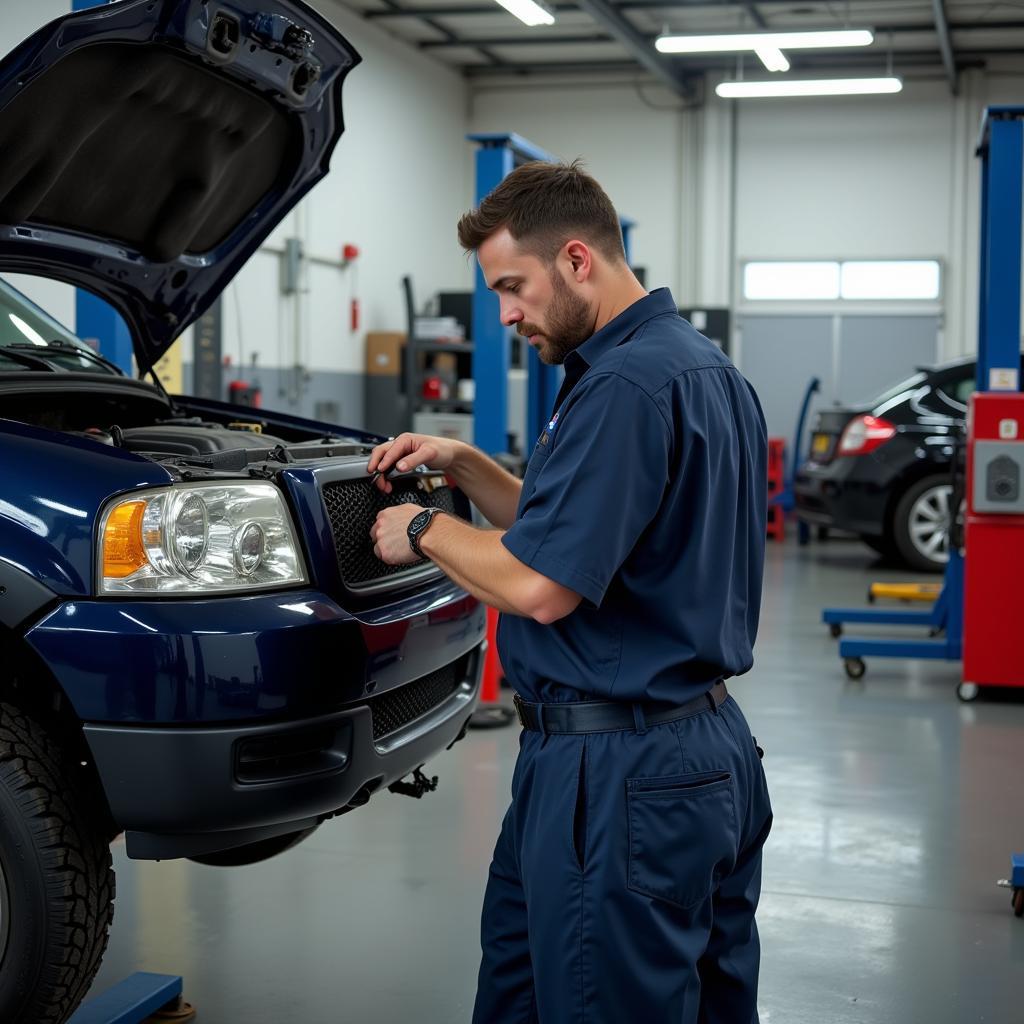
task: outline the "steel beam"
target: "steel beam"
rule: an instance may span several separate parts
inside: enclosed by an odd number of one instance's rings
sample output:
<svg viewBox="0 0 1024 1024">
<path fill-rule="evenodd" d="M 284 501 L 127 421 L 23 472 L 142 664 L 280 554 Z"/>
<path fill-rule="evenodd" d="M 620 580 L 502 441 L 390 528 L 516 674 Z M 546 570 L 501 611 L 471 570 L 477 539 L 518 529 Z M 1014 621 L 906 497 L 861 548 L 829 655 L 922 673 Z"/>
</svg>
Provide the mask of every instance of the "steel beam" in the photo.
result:
<svg viewBox="0 0 1024 1024">
<path fill-rule="evenodd" d="M 438 49 L 460 46 L 485 47 L 496 46 L 542 46 L 588 44 L 602 43 L 614 41 L 612 37 L 605 33 L 593 33 L 588 35 L 559 36 L 547 34 L 542 36 L 518 36 L 470 37 L 464 40 L 427 40 L 417 43 L 420 49 Z"/>
<path fill-rule="evenodd" d="M 764 29 L 768 27 L 767 23 L 755 4 L 751 3 L 744 3 L 744 7 L 754 23 L 759 28 Z"/>
<path fill-rule="evenodd" d="M 467 15 L 492 15 L 503 10 L 494 2 L 463 5 L 440 3 L 435 5 L 410 8 L 391 7 L 364 11 L 363 16 L 370 20 L 404 17 L 457 17 Z M 746 8 L 757 23 L 762 16 L 758 8 L 768 6 L 792 6 L 792 0 L 757 0 L 756 6 L 747 0 L 720 0 L 712 5 L 705 0 L 624 0 L 613 5 L 617 11 L 646 10 L 661 10 L 675 8 L 699 7 Z M 556 14 L 578 10 L 577 4 L 560 0 L 555 0 L 544 5 Z M 993 27 L 999 23 L 980 21 L 965 21 L 952 24 L 950 29 L 970 28 L 983 29 Z M 930 31 L 933 27 L 932 21 L 924 21 L 917 25 L 900 26 L 904 30 Z M 884 31 L 893 31 L 892 27 L 886 26 Z"/>
<path fill-rule="evenodd" d="M 949 82 L 952 95 L 957 95 L 958 89 L 958 75 L 951 41 L 949 24 L 947 19 L 943 0 L 932 0 L 935 26 L 943 62 Z"/>
<path fill-rule="evenodd" d="M 438 23 L 423 11 L 410 11 L 393 0 L 381 0 L 386 4 L 389 11 L 396 16 L 404 16 L 408 14 L 412 14 L 420 19 L 427 25 L 444 36 L 446 41 L 453 45 L 474 48 L 494 65 L 502 66 L 506 63 L 485 47 L 462 41 L 449 29 Z M 365 12 L 363 16 L 368 17 L 375 12 Z"/>
<path fill-rule="evenodd" d="M 634 27 L 609 0 L 577 0 L 577 6 L 606 28 L 609 33 L 617 39 L 638 62 L 672 90 L 685 99 L 692 99 L 693 91 L 684 74 L 655 50 L 648 38 Z"/>
</svg>

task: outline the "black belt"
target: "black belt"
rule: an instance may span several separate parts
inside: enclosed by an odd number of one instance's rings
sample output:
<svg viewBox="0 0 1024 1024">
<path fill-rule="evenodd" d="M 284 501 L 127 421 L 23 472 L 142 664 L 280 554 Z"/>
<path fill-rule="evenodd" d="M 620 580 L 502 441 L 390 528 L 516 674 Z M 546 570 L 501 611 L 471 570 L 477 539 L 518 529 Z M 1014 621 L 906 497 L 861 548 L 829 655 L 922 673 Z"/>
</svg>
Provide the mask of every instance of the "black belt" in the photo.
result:
<svg viewBox="0 0 1024 1024">
<path fill-rule="evenodd" d="M 573 734 L 618 731 L 629 729 L 643 732 L 646 728 L 679 720 L 711 710 L 716 712 L 729 695 L 724 681 L 719 681 L 706 693 L 682 705 L 668 707 L 650 704 L 596 701 L 589 702 L 531 703 L 524 701 L 516 693 L 514 702 L 520 723 L 524 729 L 546 733 Z"/>
</svg>

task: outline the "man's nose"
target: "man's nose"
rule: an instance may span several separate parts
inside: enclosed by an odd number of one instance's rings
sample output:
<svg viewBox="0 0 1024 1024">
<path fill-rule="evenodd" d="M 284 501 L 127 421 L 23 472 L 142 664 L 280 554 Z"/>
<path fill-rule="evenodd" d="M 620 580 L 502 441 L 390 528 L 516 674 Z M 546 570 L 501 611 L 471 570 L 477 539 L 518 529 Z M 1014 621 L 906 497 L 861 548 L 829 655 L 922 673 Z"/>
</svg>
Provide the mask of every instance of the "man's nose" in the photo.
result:
<svg viewBox="0 0 1024 1024">
<path fill-rule="evenodd" d="M 503 325 L 510 327 L 522 321 L 524 318 L 522 311 L 513 305 L 506 306 L 502 303 L 500 318 Z"/>
</svg>

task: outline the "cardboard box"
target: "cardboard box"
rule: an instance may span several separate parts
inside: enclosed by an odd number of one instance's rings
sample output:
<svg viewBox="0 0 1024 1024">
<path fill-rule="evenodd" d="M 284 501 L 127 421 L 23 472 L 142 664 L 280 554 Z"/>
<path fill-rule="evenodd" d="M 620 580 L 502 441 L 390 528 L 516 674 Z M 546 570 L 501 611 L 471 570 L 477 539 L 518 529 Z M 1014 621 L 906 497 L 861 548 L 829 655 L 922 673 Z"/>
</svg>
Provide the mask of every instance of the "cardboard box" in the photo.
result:
<svg viewBox="0 0 1024 1024">
<path fill-rule="evenodd" d="M 366 363 L 366 374 L 376 376 L 398 376 L 401 371 L 401 354 L 406 338 L 405 334 L 400 332 L 368 332 L 365 339 Z"/>
</svg>

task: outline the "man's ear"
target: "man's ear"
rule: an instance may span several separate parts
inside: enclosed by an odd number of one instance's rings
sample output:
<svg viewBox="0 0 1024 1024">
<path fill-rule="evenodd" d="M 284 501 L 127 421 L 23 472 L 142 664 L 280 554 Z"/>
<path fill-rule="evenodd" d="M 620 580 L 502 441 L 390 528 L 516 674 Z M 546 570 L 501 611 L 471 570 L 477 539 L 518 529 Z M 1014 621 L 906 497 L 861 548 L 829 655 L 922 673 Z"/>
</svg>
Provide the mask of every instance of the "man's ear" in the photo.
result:
<svg viewBox="0 0 1024 1024">
<path fill-rule="evenodd" d="M 563 253 L 571 268 L 572 275 L 580 283 L 588 279 L 592 271 L 593 263 L 591 250 L 587 244 L 577 239 L 572 239 L 563 248 Z"/>
</svg>

